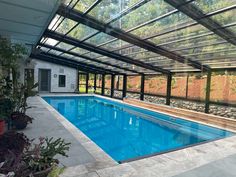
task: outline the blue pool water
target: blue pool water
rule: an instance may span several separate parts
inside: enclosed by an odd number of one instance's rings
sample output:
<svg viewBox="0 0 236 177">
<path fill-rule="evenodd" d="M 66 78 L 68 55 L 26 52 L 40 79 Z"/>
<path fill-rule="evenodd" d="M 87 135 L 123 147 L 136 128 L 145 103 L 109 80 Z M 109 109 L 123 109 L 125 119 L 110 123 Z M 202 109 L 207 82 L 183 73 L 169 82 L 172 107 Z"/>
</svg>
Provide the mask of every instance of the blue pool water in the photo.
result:
<svg viewBox="0 0 236 177">
<path fill-rule="evenodd" d="M 186 147 L 195 144 L 226 137 L 233 135 L 231 132 L 196 123 L 182 119 L 173 117 L 163 114 L 131 106 L 122 103 L 99 97 L 91 96 L 80 96 L 76 97 L 44 97 L 44 99 L 74 125 L 99 146 L 116 161 L 121 161 L 128 160 L 145 156 Z"/>
</svg>

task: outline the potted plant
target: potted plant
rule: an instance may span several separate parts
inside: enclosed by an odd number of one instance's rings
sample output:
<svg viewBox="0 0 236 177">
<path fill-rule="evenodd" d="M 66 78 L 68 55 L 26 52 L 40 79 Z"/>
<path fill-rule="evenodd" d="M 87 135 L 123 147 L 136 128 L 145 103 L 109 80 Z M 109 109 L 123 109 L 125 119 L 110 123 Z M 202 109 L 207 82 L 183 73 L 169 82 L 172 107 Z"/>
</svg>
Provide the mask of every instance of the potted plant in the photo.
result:
<svg viewBox="0 0 236 177">
<path fill-rule="evenodd" d="M 36 84 L 29 84 L 32 83 L 28 81 L 27 83 L 29 83 L 26 85 L 20 84 L 19 88 L 15 91 L 14 97 L 15 101 L 15 111 L 11 114 L 11 118 L 13 126 L 17 129 L 20 130 L 26 128 L 26 127 L 28 123 L 32 123 L 33 118 L 29 117 L 31 116 L 26 115 L 27 105 L 27 99 L 29 96 L 33 96 L 37 94 L 36 93 L 33 89 L 37 87 L 38 86 L 37 82 Z"/>
<path fill-rule="evenodd" d="M 67 157 L 66 151 L 68 151 L 70 143 L 66 143 L 63 139 L 59 138 L 58 139 L 50 138 L 39 138 L 39 143 L 32 146 L 27 149 L 25 155 L 24 159 L 28 164 L 30 170 L 31 170 L 34 177 L 44 177 L 48 175 L 52 170 L 59 163 L 58 159 L 55 158 L 56 155 L 59 155 Z"/>
<path fill-rule="evenodd" d="M 49 138 L 39 138 L 39 143 L 34 144 L 33 140 L 29 140 L 23 133 L 18 133 L 14 131 L 9 131 L 0 137 L 0 177 L 2 173 L 4 176 L 25 177 L 31 176 L 38 177 L 45 177 L 53 170 L 58 169 L 56 165 L 60 162 L 54 157 L 57 155 L 67 156 L 66 153 L 69 149 L 70 143 L 65 143 L 64 139 L 58 138 L 59 139 Z"/>
</svg>

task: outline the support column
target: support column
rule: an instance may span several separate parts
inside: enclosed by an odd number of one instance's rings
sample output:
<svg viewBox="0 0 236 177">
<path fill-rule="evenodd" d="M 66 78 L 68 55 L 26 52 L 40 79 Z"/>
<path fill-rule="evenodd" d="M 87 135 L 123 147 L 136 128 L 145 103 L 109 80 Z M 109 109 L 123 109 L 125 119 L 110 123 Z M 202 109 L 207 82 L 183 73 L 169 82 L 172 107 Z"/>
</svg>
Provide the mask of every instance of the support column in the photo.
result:
<svg viewBox="0 0 236 177">
<path fill-rule="evenodd" d="M 186 95 L 185 97 L 187 100 L 188 96 L 188 87 L 189 77 L 189 73 L 187 73 L 186 86 Z"/>
<path fill-rule="evenodd" d="M 208 71 L 207 76 L 206 92 L 205 101 L 205 113 L 209 113 L 210 98 L 210 94 L 211 84 L 211 71 Z"/>
<path fill-rule="evenodd" d="M 86 93 L 88 93 L 88 85 L 89 77 L 89 73 L 86 73 Z"/>
<path fill-rule="evenodd" d="M 102 74 L 102 86 L 101 95 L 104 95 L 105 91 L 105 74 Z"/>
<path fill-rule="evenodd" d="M 79 94 L 80 92 L 80 74 L 81 73 L 77 72 L 78 73 L 77 78 L 77 87 Z"/>
<path fill-rule="evenodd" d="M 172 74 L 168 74 L 167 77 L 167 90 L 166 101 L 166 105 L 170 105 L 171 91 L 171 86 L 172 78 Z"/>
<path fill-rule="evenodd" d="M 126 97 L 127 89 L 127 75 L 123 75 L 123 86 L 122 97 L 125 98 Z"/>
<path fill-rule="evenodd" d="M 140 96 L 140 100 L 144 100 L 144 92 L 145 80 L 145 76 L 143 73 L 141 76 L 141 85 Z"/>
<path fill-rule="evenodd" d="M 111 93 L 110 97 L 113 97 L 114 95 L 114 91 L 115 79 L 115 75 L 113 73 L 111 76 Z"/>
<path fill-rule="evenodd" d="M 94 74 L 94 93 L 96 93 L 96 89 L 97 85 L 96 87 L 97 81 L 97 74 Z"/>
</svg>

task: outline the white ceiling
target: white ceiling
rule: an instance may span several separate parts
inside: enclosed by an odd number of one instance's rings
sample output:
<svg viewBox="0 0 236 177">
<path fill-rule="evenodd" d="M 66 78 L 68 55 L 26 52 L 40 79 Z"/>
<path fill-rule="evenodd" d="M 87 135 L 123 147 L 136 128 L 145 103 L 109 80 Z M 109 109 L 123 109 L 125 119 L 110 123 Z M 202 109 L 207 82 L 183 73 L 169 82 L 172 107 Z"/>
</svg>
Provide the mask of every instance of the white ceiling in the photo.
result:
<svg viewBox="0 0 236 177">
<path fill-rule="evenodd" d="M 0 0 L 0 35 L 3 36 L 8 37 L 14 42 L 21 43 L 29 45 L 36 45 L 42 34 L 53 17 L 58 7 L 60 0 Z"/>
</svg>

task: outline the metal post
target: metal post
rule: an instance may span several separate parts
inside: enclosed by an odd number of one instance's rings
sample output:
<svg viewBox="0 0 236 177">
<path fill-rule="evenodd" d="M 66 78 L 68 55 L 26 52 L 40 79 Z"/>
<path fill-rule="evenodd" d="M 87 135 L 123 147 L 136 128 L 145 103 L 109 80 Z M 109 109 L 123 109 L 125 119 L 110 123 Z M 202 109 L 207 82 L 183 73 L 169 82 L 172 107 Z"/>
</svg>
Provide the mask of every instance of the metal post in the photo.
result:
<svg viewBox="0 0 236 177">
<path fill-rule="evenodd" d="M 186 95 L 185 97 L 187 100 L 188 96 L 188 87 L 189 77 L 189 73 L 187 73 L 186 87 Z"/>
<path fill-rule="evenodd" d="M 96 93 L 96 89 L 97 85 L 96 87 L 97 81 L 97 74 L 94 74 L 94 93 Z"/>
<path fill-rule="evenodd" d="M 123 88 L 122 97 L 125 98 L 126 97 L 127 87 L 127 75 L 123 75 Z"/>
<path fill-rule="evenodd" d="M 209 113 L 210 98 L 210 94 L 211 84 L 211 69 L 209 72 L 208 70 L 207 77 L 206 91 L 205 102 L 205 113 Z"/>
<path fill-rule="evenodd" d="M 89 77 L 89 73 L 86 73 L 86 93 L 88 93 L 88 85 Z"/>
<path fill-rule="evenodd" d="M 168 74 L 167 77 L 167 90 L 166 101 L 166 105 L 170 105 L 171 90 L 172 75 L 170 74 Z"/>
<path fill-rule="evenodd" d="M 102 88 L 101 93 L 103 96 L 105 92 L 104 88 L 105 90 L 105 74 L 102 74 Z"/>
<path fill-rule="evenodd" d="M 111 76 L 111 95 L 109 96 L 113 97 L 114 95 L 114 91 L 115 79 L 115 75 L 113 73 Z"/>
<path fill-rule="evenodd" d="M 78 70 L 78 74 L 77 78 L 78 76 L 77 85 L 78 91 L 80 94 L 80 74 Z"/>
<path fill-rule="evenodd" d="M 140 100 L 144 100 L 144 92 L 145 80 L 145 76 L 143 73 L 141 76 L 141 85 L 140 96 Z"/>
</svg>

